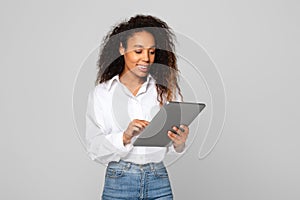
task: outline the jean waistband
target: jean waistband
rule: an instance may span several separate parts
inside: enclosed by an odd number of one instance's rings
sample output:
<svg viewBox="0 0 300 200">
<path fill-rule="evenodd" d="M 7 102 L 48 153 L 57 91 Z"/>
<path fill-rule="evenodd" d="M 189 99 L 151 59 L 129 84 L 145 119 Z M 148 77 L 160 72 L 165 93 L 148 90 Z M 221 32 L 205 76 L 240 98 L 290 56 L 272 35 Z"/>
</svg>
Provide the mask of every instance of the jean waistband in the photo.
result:
<svg viewBox="0 0 300 200">
<path fill-rule="evenodd" d="M 113 168 L 120 168 L 128 170 L 130 169 L 134 170 L 134 169 L 138 170 L 153 171 L 159 169 L 165 168 L 165 166 L 163 162 L 155 163 L 140 164 L 136 164 L 134 163 L 121 160 L 119 162 L 113 161 L 108 164 L 108 167 Z"/>
</svg>

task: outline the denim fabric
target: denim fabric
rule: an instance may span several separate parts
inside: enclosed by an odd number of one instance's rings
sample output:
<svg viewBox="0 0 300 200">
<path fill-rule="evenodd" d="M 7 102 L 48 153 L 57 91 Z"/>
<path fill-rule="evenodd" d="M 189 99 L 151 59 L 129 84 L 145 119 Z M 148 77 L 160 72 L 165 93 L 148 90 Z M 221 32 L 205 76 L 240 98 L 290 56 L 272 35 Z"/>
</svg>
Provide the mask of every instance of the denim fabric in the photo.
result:
<svg viewBox="0 0 300 200">
<path fill-rule="evenodd" d="M 106 170 L 104 190 L 103 189 L 102 199 L 105 200 L 154 200 L 172 200 L 173 196 L 167 171 L 163 163 L 151 163 L 143 165 L 134 164 L 129 162 L 126 162 L 122 160 L 118 162 L 110 162 Z"/>
</svg>

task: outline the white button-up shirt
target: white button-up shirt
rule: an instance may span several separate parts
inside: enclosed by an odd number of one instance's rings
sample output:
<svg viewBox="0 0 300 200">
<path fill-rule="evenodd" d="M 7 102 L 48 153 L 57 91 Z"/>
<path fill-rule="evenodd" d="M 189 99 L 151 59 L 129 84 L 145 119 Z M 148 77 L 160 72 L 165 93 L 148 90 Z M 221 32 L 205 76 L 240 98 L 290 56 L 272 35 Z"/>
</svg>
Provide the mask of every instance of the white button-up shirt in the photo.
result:
<svg viewBox="0 0 300 200">
<path fill-rule="evenodd" d="M 151 75 L 148 75 L 147 79 L 140 88 L 136 96 L 131 93 L 126 86 L 121 83 L 118 74 L 108 81 L 97 85 L 89 94 L 86 117 L 86 132 L 87 150 L 89 155 L 92 159 L 101 163 L 106 164 L 112 161 L 119 161 L 120 159 L 138 164 L 144 164 L 152 162 L 162 162 L 167 152 L 176 153 L 173 146 L 167 147 L 148 147 L 134 146 L 132 145 L 138 135 L 132 139 L 130 144 L 124 146 L 123 141 L 123 133 L 127 128 L 129 124 L 133 119 L 137 119 L 150 121 L 160 109 L 159 102 L 157 99 L 157 93 L 155 81 Z M 178 96 L 175 100 L 179 100 Z"/>
</svg>

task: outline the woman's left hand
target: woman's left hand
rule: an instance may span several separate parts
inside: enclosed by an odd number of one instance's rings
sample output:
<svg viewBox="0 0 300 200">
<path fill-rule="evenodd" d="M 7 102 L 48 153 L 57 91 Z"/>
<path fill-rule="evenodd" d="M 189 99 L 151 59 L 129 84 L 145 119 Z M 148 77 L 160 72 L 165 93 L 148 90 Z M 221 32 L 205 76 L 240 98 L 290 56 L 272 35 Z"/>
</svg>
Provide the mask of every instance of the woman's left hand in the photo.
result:
<svg viewBox="0 0 300 200">
<path fill-rule="evenodd" d="M 184 150 L 185 144 L 186 141 L 189 133 L 189 129 L 188 126 L 182 125 L 181 124 L 179 128 L 175 126 L 172 129 L 178 134 L 173 133 L 172 131 L 168 131 L 168 135 L 169 137 L 173 142 L 174 147 L 177 152 L 182 152 Z"/>
</svg>

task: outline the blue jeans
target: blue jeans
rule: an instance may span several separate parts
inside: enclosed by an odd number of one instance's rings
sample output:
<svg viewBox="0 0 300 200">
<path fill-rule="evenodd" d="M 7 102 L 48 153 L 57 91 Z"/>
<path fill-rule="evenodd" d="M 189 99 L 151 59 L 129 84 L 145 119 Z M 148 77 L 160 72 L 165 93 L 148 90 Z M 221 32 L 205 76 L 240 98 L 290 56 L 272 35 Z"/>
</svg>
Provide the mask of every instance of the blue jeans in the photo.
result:
<svg viewBox="0 0 300 200">
<path fill-rule="evenodd" d="M 126 162 L 122 160 L 118 162 L 110 162 L 107 167 L 106 171 L 104 188 L 102 196 L 103 200 L 144 200 L 172 200 L 173 198 L 172 192 L 169 179 L 168 174 L 163 162 L 157 163 L 151 163 L 143 165 L 134 164 L 129 162 Z"/>
</svg>

